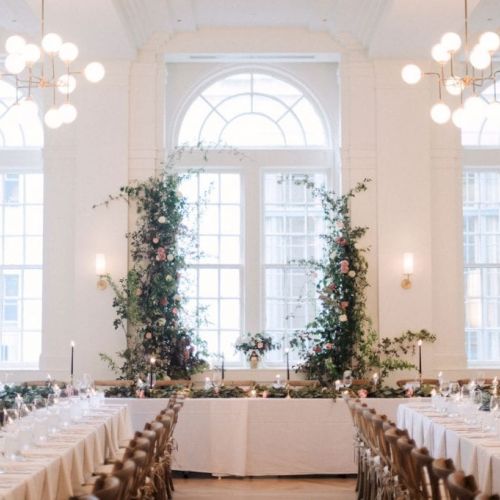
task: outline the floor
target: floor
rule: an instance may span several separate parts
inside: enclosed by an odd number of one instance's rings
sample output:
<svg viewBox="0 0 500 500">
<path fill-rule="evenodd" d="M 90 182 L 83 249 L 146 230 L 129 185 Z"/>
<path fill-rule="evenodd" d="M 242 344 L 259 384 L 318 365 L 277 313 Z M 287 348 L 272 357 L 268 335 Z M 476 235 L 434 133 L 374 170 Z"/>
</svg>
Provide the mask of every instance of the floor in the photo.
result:
<svg viewBox="0 0 500 500">
<path fill-rule="evenodd" d="M 264 500 L 334 500 L 355 500 L 355 479 L 349 478 L 328 477 L 246 478 L 231 478 L 227 477 L 219 479 L 208 476 L 203 477 L 175 478 L 174 483 L 176 490 L 174 494 L 174 500 L 218 500 L 222 499 L 251 500 L 257 499 Z"/>
</svg>

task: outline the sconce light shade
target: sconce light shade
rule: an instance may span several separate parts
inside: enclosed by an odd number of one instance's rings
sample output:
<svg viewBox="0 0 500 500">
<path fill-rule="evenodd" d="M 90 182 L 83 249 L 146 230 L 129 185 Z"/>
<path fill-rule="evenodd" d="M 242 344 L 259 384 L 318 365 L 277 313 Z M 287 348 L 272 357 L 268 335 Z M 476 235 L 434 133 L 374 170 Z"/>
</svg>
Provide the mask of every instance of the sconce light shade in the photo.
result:
<svg viewBox="0 0 500 500">
<path fill-rule="evenodd" d="M 101 253 L 97 253 L 95 259 L 95 264 L 96 274 L 99 278 L 97 284 L 97 289 L 104 290 L 107 286 L 107 282 L 105 278 L 106 272 L 106 261 L 105 254 Z"/>
<path fill-rule="evenodd" d="M 407 252 L 403 254 L 403 273 L 404 277 L 401 283 L 401 287 L 404 289 L 411 289 L 412 283 L 410 277 L 414 272 L 414 258 L 413 253 Z"/>
</svg>

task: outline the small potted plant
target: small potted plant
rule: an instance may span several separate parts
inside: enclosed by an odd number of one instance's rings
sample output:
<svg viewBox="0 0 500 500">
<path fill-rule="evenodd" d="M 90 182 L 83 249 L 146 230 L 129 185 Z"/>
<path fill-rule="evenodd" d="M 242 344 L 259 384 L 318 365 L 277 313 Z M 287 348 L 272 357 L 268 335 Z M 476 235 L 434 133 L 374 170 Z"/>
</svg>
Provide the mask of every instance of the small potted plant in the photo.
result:
<svg viewBox="0 0 500 500">
<path fill-rule="evenodd" d="M 258 333 L 254 334 L 249 333 L 239 338 L 236 343 L 235 346 L 236 351 L 243 352 L 249 362 L 252 369 L 256 369 L 266 352 L 280 348 L 279 344 L 273 342 L 273 338 L 262 333 Z"/>
</svg>

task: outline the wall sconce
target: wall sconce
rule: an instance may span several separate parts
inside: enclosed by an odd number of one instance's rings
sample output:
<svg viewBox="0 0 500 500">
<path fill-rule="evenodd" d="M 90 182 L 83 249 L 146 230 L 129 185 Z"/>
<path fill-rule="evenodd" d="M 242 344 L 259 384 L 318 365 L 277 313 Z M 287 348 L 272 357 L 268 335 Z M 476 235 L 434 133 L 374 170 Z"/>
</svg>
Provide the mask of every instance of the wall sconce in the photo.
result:
<svg viewBox="0 0 500 500">
<path fill-rule="evenodd" d="M 403 273 L 404 277 L 400 284 L 403 289 L 409 289 L 413 286 L 410 278 L 414 271 L 414 257 L 413 253 L 403 253 Z"/>
<path fill-rule="evenodd" d="M 107 288 L 107 281 L 105 277 L 106 275 L 106 261 L 105 254 L 101 253 L 97 253 L 95 257 L 95 263 L 96 275 L 98 276 L 97 287 L 99 290 L 103 290 Z"/>
</svg>

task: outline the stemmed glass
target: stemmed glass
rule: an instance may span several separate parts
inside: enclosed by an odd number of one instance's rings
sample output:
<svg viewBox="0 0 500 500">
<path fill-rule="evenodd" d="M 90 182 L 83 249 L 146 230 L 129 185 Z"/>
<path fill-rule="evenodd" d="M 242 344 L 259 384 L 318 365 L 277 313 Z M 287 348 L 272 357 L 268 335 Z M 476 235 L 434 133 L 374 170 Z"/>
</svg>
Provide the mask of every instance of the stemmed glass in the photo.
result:
<svg viewBox="0 0 500 500">
<path fill-rule="evenodd" d="M 348 390 L 352 383 L 352 373 L 350 370 L 346 370 L 343 375 L 343 384 Z"/>
<path fill-rule="evenodd" d="M 215 390 L 217 391 L 220 386 L 221 386 L 222 380 L 221 372 L 219 368 L 214 368 L 212 372 L 212 384 Z"/>
</svg>

